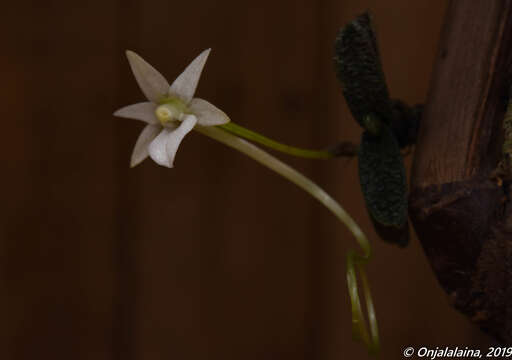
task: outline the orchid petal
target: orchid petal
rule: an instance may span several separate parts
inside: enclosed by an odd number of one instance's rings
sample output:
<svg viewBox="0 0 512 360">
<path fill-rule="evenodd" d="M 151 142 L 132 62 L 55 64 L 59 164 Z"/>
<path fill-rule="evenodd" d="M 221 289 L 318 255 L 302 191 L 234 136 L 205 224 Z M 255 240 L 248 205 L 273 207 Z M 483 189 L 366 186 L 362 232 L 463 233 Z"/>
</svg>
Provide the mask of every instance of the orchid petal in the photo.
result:
<svg viewBox="0 0 512 360">
<path fill-rule="evenodd" d="M 198 120 L 198 124 L 204 126 L 215 126 L 225 124 L 230 121 L 229 117 L 221 110 L 216 107 L 212 104 L 205 100 L 198 98 L 194 98 L 189 104 L 190 110 L 197 116 Z"/>
<path fill-rule="evenodd" d="M 150 124 L 145 127 L 140 134 L 136 142 L 131 158 L 130 167 L 135 167 L 149 156 L 148 150 L 148 146 L 155 138 L 159 131 L 163 128 L 159 125 L 154 125 Z"/>
<path fill-rule="evenodd" d="M 166 96 L 169 88 L 169 82 L 154 68 L 141 57 L 137 54 L 128 50 L 126 53 L 130 66 L 140 88 L 147 98 L 149 100 L 156 103 Z"/>
<path fill-rule="evenodd" d="M 140 120 L 145 122 L 149 124 L 155 124 L 159 123 L 159 122 L 155 114 L 155 110 L 157 105 L 151 102 L 143 102 L 126 106 L 116 111 L 113 115 L 119 117 Z"/>
<path fill-rule="evenodd" d="M 174 129 L 164 128 L 160 134 L 152 141 L 148 148 L 150 157 L 158 164 L 172 169 L 175 156 L 178 148 L 185 135 L 193 129 L 197 121 L 196 117 L 188 114 L 175 130 Z"/>
<path fill-rule="evenodd" d="M 192 61 L 187 67 L 176 79 L 172 84 L 169 90 L 169 96 L 177 96 L 187 103 L 191 101 L 193 97 L 203 69 L 211 49 L 205 50 Z"/>
<path fill-rule="evenodd" d="M 171 167 L 171 164 L 169 160 L 169 157 L 166 150 L 166 146 L 167 140 L 170 135 L 173 131 L 169 129 L 164 128 L 156 138 L 149 144 L 148 149 L 149 154 L 151 157 L 157 164 L 168 167 Z"/>
</svg>

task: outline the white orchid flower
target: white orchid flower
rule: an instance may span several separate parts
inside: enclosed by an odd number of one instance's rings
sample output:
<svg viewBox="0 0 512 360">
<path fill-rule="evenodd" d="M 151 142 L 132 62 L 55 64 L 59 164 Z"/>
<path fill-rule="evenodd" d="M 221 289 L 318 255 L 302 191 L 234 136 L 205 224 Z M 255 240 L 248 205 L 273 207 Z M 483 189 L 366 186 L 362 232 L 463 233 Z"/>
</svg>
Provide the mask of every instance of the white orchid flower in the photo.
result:
<svg viewBox="0 0 512 360">
<path fill-rule="evenodd" d="M 116 111 L 115 116 L 140 120 L 147 123 L 136 143 L 131 160 L 132 168 L 149 156 L 160 165 L 172 168 L 177 149 L 185 135 L 193 129 L 248 156 L 297 185 L 315 198 L 334 214 L 352 233 L 363 250 L 362 255 L 350 250 L 347 256 L 347 279 L 352 310 L 352 321 L 355 333 L 373 351 L 378 345 L 378 330 L 375 312 L 369 287 L 363 265 L 370 259 L 370 245 L 366 237 L 357 224 L 338 202 L 315 183 L 294 169 L 252 143 L 258 143 L 278 151 L 292 155 L 308 158 L 330 158 L 342 154 L 335 151 L 311 150 L 285 145 L 231 122 L 227 115 L 205 100 L 193 97 L 210 49 L 202 52 L 177 78 L 171 86 L 160 73 L 138 55 L 130 51 L 126 52 L 133 73 L 142 91 L 149 101 L 127 106 Z M 369 327 L 368 331 L 362 310 L 357 279 L 357 271 L 362 281 Z"/>
<path fill-rule="evenodd" d="M 204 126 L 215 126 L 228 123 L 230 119 L 226 114 L 205 100 L 193 97 L 204 66 L 210 51 L 208 48 L 193 60 L 170 86 L 167 81 L 159 72 L 137 54 L 131 51 L 125 52 L 136 80 L 143 93 L 149 101 L 138 103 L 124 107 L 116 111 L 114 115 L 120 117 L 141 120 L 148 124 L 142 131 L 135 145 L 131 159 L 131 168 L 137 165 L 149 156 L 158 164 L 171 168 L 173 165 L 176 152 L 184 136 L 197 125 Z"/>
</svg>

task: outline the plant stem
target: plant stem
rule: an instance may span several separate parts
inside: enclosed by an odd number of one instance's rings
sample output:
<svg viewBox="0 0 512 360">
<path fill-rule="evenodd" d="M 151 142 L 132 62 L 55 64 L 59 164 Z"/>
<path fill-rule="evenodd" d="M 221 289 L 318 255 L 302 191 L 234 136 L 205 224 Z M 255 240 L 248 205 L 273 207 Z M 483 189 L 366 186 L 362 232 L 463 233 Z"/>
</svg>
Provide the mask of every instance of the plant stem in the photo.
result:
<svg viewBox="0 0 512 360">
<path fill-rule="evenodd" d="M 304 149 L 283 144 L 236 124 L 232 122 L 227 123 L 218 127 L 238 136 L 255 142 L 275 150 L 295 156 L 300 157 L 316 159 L 327 159 L 335 157 L 336 155 L 326 150 L 316 150 Z"/>
<path fill-rule="evenodd" d="M 195 130 L 243 153 L 287 179 L 307 192 L 331 211 L 349 230 L 353 234 L 363 251 L 362 255 L 350 250 L 347 256 L 347 281 L 352 308 L 352 322 L 355 335 L 366 344 L 371 352 L 376 352 L 378 348 L 378 331 L 374 308 L 368 283 L 363 266 L 370 258 L 371 250 L 368 240 L 357 224 L 345 210 L 334 199 L 315 183 L 294 169 L 253 144 L 232 134 L 221 127 L 205 127 L 196 125 Z M 368 334 L 362 311 L 357 282 L 356 269 L 359 269 L 366 301 L 366 306 L 370 328 L 370 334 Z"/>
</svg>

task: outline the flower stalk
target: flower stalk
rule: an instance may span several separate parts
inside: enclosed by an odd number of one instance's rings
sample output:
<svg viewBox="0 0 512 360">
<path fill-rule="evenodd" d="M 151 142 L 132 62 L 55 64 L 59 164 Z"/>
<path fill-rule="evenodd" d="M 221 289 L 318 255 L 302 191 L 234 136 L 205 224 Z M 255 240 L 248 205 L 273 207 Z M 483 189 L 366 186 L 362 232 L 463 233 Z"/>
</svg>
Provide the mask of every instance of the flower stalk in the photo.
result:
<svg viewBox="0 0 512 360">
<path fill-rule="evenodd" d="M 337 156 L 328 150 L 316 150 L 304 149 L 280 143 L 253 131 L 231 122 L 220 126 L 219 127 L 233 134 L 248 140 L 258 143 L 274 150 L 294 156 L 313 159 L 328 159 Z"/>
</svg>

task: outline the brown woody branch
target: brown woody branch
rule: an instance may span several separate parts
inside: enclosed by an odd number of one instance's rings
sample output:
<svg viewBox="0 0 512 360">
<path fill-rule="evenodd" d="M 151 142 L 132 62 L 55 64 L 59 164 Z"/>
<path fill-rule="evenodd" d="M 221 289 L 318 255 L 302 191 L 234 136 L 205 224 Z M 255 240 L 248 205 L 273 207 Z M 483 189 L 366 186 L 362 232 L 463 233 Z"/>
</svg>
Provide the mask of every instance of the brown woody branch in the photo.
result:
<svg viewBox="0 0 512 360">
<path fill-rule="evenodd" d="M 501 128 L 507 101 L 508 89 L 511 80 L 512 48 L 512 0 L 453 0 L 449 5 L 433 75 L 428 101 L 421 124 L 411 179 L 410 214 L 415 229 L 437 278 L 456 308 L 501 342 L 512 344 L 512 207 L 508 195 L 511 189 L 509 183 L 497 181 L 490 176 L 500 160 L 503 137 Z"/>
</svg>

